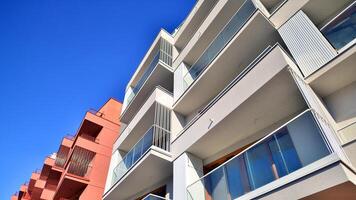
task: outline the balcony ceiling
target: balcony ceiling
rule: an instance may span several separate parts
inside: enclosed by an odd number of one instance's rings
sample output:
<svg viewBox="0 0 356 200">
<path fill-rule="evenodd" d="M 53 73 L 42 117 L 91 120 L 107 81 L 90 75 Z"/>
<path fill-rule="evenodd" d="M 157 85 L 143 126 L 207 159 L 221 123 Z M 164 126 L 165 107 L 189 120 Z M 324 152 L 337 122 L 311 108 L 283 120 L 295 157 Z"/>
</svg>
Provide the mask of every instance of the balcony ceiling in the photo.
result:
<svg viewBox="0 0 356 200">
<path fill-rule="evenodd" d="M 226 148 L 236 144 L 239 146 L 245 146 L 244 142 L 250 143 L 273 131 L 284 123 L 303 110 L 306 109 L 306 105 L 293 79 L 287 70 L 283 70 L 244 102 L 236 109 L 227 116 L 193 145 L 187 150 L 201 158 L 206 159 L 218 152 L 222 151 Z"/>
<path fill-rule="evenodd" d="M 156 86 L 161 86 L 169 91 L 173 91 L 173 74 L 172 69 L 169 68 L 163 65 L 159 62 L 147 79 L 141 88 L 126 109 L 121 116 L 120 121 L 123 123 L 128 124 L 136 114 L 145 101 L 149 96 L 152 92 Z"/>
<path fill-rule="evenodd" d="M 352 82 L 356 81 L 356 53 L 355 55 L 356 49 L 356 45 L 355 45 L 349 49 L 331 62 L 327 64 L 320 69 L 309 77 L 306 80 L 316 92 L 316 93 L 322 97 L 325 97 L 352 83 Z"/>
<path fill-rule="evenodd" d="M 336 15 L 343 9 L 353 2 L 353 0 L 310 0 L 306 3 L 302 9 L 314 23 L 315 24 L 320 28 L 328 20 L 332 17 Z"/>
</svg>

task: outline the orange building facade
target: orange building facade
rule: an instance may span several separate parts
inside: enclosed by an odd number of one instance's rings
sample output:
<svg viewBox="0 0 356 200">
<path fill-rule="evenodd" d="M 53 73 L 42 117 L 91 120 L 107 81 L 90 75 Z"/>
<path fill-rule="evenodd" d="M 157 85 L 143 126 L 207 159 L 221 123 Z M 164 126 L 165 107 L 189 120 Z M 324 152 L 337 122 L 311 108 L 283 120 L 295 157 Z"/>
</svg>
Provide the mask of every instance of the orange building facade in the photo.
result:
<svg viewBox="0 0 356 200">
<path fill-rule="evenodd" d="M 122 104 L 111 98 L 98 111 L 90 110 L 86 113 L 78 130 L 75 136 L 68 136 L 64 137 L 59 147 L 57 152 L 45 158 L 43 166 L 41 170 L 37 170 L 31 174 L 30 181 L 20 186 L 20 190 L 11 197 L 11 200 L 66 200 L 79 199 L 83 200 L 94 199 L 102 199 L 111 158 L 113 145 L 119 133 L 120 125 L 119 121 Z"/>
</svg>

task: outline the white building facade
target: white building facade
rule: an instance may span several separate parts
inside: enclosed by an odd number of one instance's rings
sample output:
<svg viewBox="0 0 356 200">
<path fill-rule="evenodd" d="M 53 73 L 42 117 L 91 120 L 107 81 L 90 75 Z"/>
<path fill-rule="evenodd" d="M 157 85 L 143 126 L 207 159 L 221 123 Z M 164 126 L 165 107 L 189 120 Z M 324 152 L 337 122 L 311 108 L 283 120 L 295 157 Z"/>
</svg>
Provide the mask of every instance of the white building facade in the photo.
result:
<svg viewBox="0 0 356 200">
<path fill-rule="evenodd" d="M 356 2 L 351 0 L 198 0 L 190 13 L 173 34 L 161 30 L 127 86 L 121 118 L 122 129 L 113 151 L 104 200 L 159 200 L 163 199 L 184 200 L 286 199 L 356 199 L 356 39 Z"/>
</svg>

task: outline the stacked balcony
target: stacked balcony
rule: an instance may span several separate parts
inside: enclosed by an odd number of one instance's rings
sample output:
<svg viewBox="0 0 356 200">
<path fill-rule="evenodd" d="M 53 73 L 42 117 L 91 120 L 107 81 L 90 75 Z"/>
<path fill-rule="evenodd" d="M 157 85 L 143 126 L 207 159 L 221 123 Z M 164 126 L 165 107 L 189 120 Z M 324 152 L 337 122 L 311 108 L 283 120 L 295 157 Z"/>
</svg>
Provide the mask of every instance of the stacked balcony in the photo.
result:
<svg viewBox="0 0 356 200">
<path fill-rule="evenodd" d="M 105 193 L 103 199 L 123 199 L 138 198 L 141 192 L 145 194 L 145 191 L 151 189 L 172 175 L 170 147 L 170 140 L 171 136 L 170 132 L 171 126 L 170 120 L 171 114 L 171 106 L 173 102 L 173 70 L 172 65 L 175 49 L 173 46 L 173 37 L 168 33 L 163 30 L 161 30 L 133 76 L 128 84 L 124 100 L 123 108 L 120 120 L 122 124 L 120 136 L 115 142 L 111 165 Z M 141 179 L 137 184 L 133 185 L 133 180 Z"/>
<path fill-rule="evenodd" d="M 173 84 L 172 80 L 173 76 L 172 62 L 173 58 L 173 46 L 171 43 L 172 38 L 167 32 L 161 31 L 154 42 L 146 56 L 144 58 L 138 69 L 129 83 L 125 95 L 121 118 L 121 123 L 129 123 L 134 116 L 137 111 L 141 106 L 144 101 L 155 88 L 156 86 L 160 86 L 167 90 L 171 92 L 173 91 Z"/>
<path fill-rule="evenodd" d="M 174 100 L 173 109 L 179 117 L 184 119 L 181 127 L 186 127 L 193 118 L 213 99 L 239 74 L 247 70 L 249 63 L 253 62 L 265 49 L 279 42 L 283 47 L 283 42 L 277 31 L 274 27 L 258 8 L 253 1 L 248 0 L 244 1 L 219 1 L 189 43 L 173 63 L 176 68 L 174 76 Z"/>
<path fill-rule="evenodd" d="M 310 123 L 294 125 L 301 129 L 298 134 L 304 131 L 308 124 L 313 124 L 317 128 L 312 132 L 320 134 L 319 139 L 314 141 L 310 139 L 310 144 L 304 141 L 298 144 L 289 142 L 284 144 L 278 143 L 278 137 L 284 138 L 293 136 L 286 134 L 286 126 L 293 126 L 291 119 L 297 119 L 301 116 L 307 116 L 302 111 L 311 106 L 315 106 L 314 97 L 309 94 L 298 68 L 281 46 L 277 45 L 267 49 L 259 56 L 223 90 L 203 108 L 199 112 L 177 136 L 172 142 L 172 149 L 173 159 L 177 160 L 185 152 L 189 152 L 205 163 L 209 163 L 221 159 L 221 156 L 232 152 L 236 147 L 241 148 L 253 144 L 253 147 L 247 149 L 235 160 L 243 164 L 231 164 L 234 169 L 232 176 L 225 173 L 227 165 L 215 170 L 186 190 L 191 195 L 191 199 L 234 199 L 246 195 L 247 199 L 260 198 L 273 190 L 301 177 L 307 174 L 312 174 L 319 169 L 341 160 L 345 163 L 349 163 L 341 149 L 338 139 L 329 124 L 322 125 L 326 120 L 316 119 L 319 114 L 313 112 L 313 118 L 308 117 Z M 307 162 L 302 162 L 306 155 L 296 154 L 293 159 L 282 154 L 280 155 L 281 159 L 272 154 L 264 155 L 263 153 L 269 153 L 272 149 L 266 149 L 262 154 L 260 150 L 267 146 L 268 141 L 276 142 L 280 147 L 284 145 L 294 149 L 299 149 L 305 145 L 318 147 L 309 151 L 310 156 L 317 154 Z M 325 181 L 323 187 L 338 187 L 342 184 L 350 184 L 350 179 L 344 176 L 349 172 L 347 170 L 343 171 L 343 166 L 339 163 L 340 176 L 344 178 L 341 182 Z M 268 167 L 264 168 L 263 158 L 269 162 Z M 270 130 L 276 130 L 279 134 L 273 135 L 275 131 L 271 134 L 267 134 Z M 256 158 L 258 164 L 253 163 L 249 158 Z M 244 166 L 244 171 L 241 171 L 240 166 Z M 198 169 L 196 173 L 198 174 L 203 169 Z M 228 188 L 229 184 L 236 188 Z M 282 194 L 276 191 L 277 196 Z M 311 134 L 302 138 L 308 138 Z M 320 109 L 318 112 L 323 113 Z"/>
<path fill-rule="evenodd" d="M 113 171 L 109 188 L 107 193 L 104 195 L 104 199 L 124 199 L 131 198 L 137 194 L 153 187 L 172 176 L 172 167 L 170 149 L 170 109 L 162 104 L 166 104 L 172 101 L 172 96 L 159 88 L 158 87 L 152 95 L 145 103 L 133 120 L 123 131 L 123 133 L 116 142 L 115 146 L 118 149 L 112 154 L 121 157 L 117 164 L 113 167 Z M 140 180 L 138 183 L 133 180 Z M 122 194 L 120 191 L 126 191 Z M 170 99 L 167 103 L 167 98 Z"/>
<path fill-rule="evenodd" d="M 279 31 L 304 76 L 306 81 L 325 104 L 333 119 L 340 134 L 340 139 L 345 143 L 354 140 L 353 132 L 356 130 L 353 125 L 356 121 L 353 109 L 346 111 L 346 107 L 352 108 L 353 103 L 349 102 L 339 102 L 342 98 L 342 96 L 351 95 L 356 83 L 356 69 L 355 65 L 356 57 L 356 48 L 355 44 L 356 40 L 356 2 L 351 0 L 331 1 L 307 1 L 296 7 L 300 9 L 278 29 Z M 284 7 L 289 7 L 296 3 L 288 0 L 275 14 L 277 16 L 284 12 Z M 339 116 L 342 108 L 347 114 Z M 314 5 L 323 5 L 323 9 L 319 9 Z"/>
</svg>

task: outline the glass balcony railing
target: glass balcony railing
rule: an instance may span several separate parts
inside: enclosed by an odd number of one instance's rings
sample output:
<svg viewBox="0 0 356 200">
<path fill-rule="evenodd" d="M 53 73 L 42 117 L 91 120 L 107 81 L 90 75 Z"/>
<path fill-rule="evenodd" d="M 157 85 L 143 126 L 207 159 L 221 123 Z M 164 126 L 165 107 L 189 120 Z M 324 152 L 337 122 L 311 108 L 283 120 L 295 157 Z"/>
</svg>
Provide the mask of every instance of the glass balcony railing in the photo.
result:
<svg viewBox="0 0 356 200">
<path fill-rule="evenodd" d="M 184 90 L 190 86 L 190 85 L 199 75 L 215 58 L 220 52 L 227 44 L 238 32 L 248 20 L 257 9 L 251 0 L 246 0 L 243 4 L 238 10 L 235 14 L 216 37 L 211 44 L 207 47 L 203 53 L 199 58 L 191 67 L 187 73 L 183 76 Z"/>
<path fill-rule="evenodd" d="M 278 129 L 266 137 L 207 174 L 187 188 L 188 194 L 188 199 L 193 200 L 221 200 L 236 199 L 241 196 L 274 181 L 310 164 L 330 154 L 331 150 L 324 135 L 321 131 L 311 111 L 306 111 L 290 122 L 286 125 Z"/>
<path fill-rule="evenodd" d="M 127 105 L 131 102 L 137 93 L 142 87 L 152 72 L 160 61 L 166 65 L 170 67 L 171 67 L 172 63 L 172 56 L 173 46 L 168 42 L 164 39 L 161 38 L 160 41 L 159 49 L 150 63 L 143 73 L 136 85 L 132 88 L 132 92 L 131 92 L 127 95 L 129 95 L 127 99 Z"/>
<path fill-rule="evenodd" d="M 148 151 L 151 147 L 151 146 L 155 146 L 167 151 L 170 151 L 170 134 L 168 131 L 161 128 L 155 125 L 153 125 L 144 135 L 133 147 L 123 158 L 122 160 L 114 169 L 112 184 L 113 185 L 121 179 Z"/>
<path fill-rule="evenodd" d="M 320 30 L 323 34 L 332 45 L 334 48 L 338 50 L 342 48 L 348 44 L 356 38 L 356 2 L 354 2 L 337 16 L 333 19 L 325 26 Z"/>
<path fill-rule="evenodd" d="M 159 195 L 150 194 L 148 195 L 141 200 L 169 200 L 163 197 L 157 196 Z"/>
</svg>

